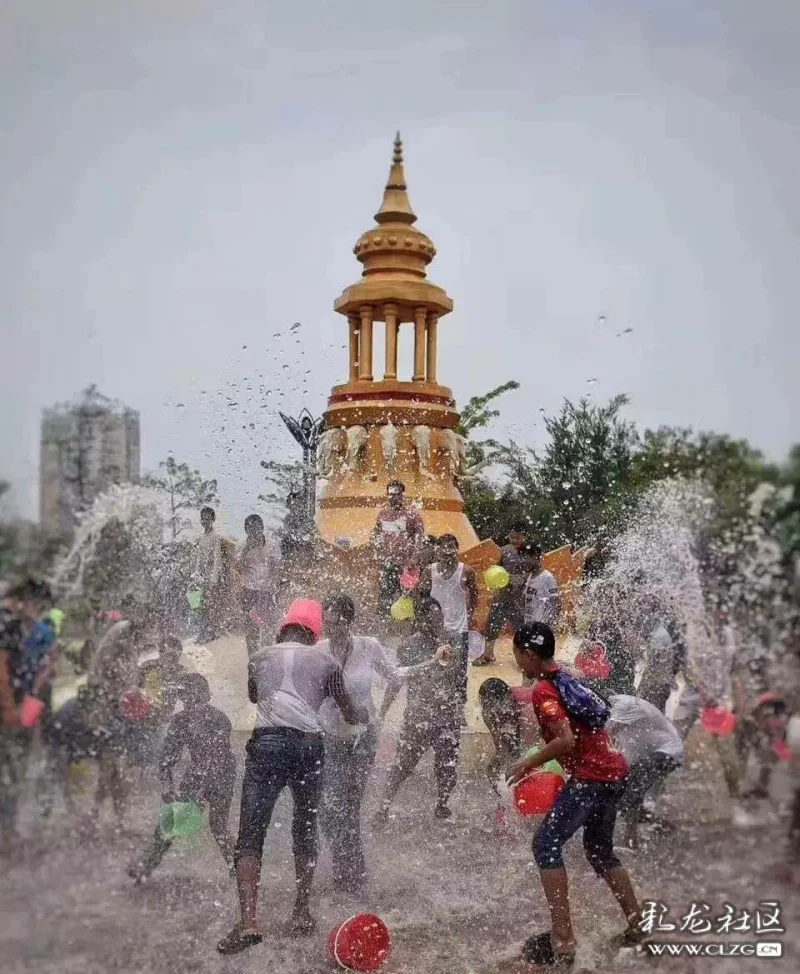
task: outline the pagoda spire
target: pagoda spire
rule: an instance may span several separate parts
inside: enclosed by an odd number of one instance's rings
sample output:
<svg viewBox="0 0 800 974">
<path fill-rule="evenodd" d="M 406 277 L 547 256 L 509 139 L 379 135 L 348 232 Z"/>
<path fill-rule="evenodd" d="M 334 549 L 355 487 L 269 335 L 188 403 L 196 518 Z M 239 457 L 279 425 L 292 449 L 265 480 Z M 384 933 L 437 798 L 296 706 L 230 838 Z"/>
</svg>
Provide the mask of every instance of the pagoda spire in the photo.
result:
<svg viewBox="0 0 800 974">
<path fill-rule="evenodd" d="M 417 218 L 412 209 L 407 193 L 407 188 L 403 163 L 403 148 L 399 130 L 395 136 L 392 164 L 379 211 L 375 215 L 376 222 L 380 225 L 391 223 L 400 223 L 410 225 L 416 222 Z"/>
</svg>

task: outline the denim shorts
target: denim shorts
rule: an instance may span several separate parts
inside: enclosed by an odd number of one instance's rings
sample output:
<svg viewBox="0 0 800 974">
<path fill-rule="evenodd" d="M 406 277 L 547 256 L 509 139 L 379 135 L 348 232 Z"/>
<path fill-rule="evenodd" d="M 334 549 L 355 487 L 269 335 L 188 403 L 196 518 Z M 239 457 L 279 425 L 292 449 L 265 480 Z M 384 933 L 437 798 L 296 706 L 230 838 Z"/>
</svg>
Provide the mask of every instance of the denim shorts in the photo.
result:
<svg viewBox="0 0 800 974">
<path fill-rule="evenodd" d="M 600 876 L 621 865 L 613 850 L 613 840 L 617 811 L 617 803 L 625 785 L 625 781 L 609 782 L 584 781 L 571 778 L 546 817 L 534 842 L 534 853 L 536 862 L 540 869 L 564 869 L 563 854 L 563 845 L 583 826 L 583 845 L 589 863 Z"/>
</svg>

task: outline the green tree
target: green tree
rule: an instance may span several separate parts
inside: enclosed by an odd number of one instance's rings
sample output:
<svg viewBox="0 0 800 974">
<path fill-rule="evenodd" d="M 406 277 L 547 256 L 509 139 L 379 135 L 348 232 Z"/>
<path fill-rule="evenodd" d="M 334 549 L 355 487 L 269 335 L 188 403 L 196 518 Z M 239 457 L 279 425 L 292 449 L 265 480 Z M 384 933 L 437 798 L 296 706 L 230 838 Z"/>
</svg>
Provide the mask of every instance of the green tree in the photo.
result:
<svg viewBox="0 0 800 974">
<path fill-rule="evenodd" d="M 493 454 L 501 445 L 493 439 L 476 439 L 475 432 L 484 429 L 500 415 L 500 410 L 491 407 L 500 397 L 519 388 L 519 382 L 510 380 L 481 395 L 470 398 L 461 410 L 459 422 L 454 431 L 465 438 L 467 465 L 474 472 L 459 478 L 458 485 L 465 503 L 465 512 L 481 538 L 493 538 L 500 543 L 510 523 L 522 516 L 517 497 L 507 490 L 498 488 L 482 470 L 491 463 Z"/>
<path fill-rule="evenodd" d="M 763 482 L 777 483 L 780 473 L 779 468 L 766 462 L 762 453 L 751 446 L 748 441 L 712 432 L 662 426 L 657 431 L 645 430 L 635 462 L 634 478 L 637 483 L 645 485 L 669 476 L 699 477 L 712 487 L 726 510 L 732 513 L 742 505 L 757 486 Z"/>
<path fill-rule="evenodd" d="M 468 439 L 470 438 L 474 430 L 486 428 L 490 423 L 500 415 L 500 410 L 490 408 L 491 404 L 508 392 L 519 389 L 519 382 L 511 380 L 496 387 L 483 395 L 470 398 L 460 412 L 459 422 L 456 428 L 456 433 Z"/>
<path fill-rule="evenodd" d="M 639 438 L 634 425 L 619 414 L 629 400 L 622 394 L 604 405 L 591 404 L 585 398 L 576 403 L 566 400 L 557 416 L 543 418 L 549 439 L 541 453 L 513 442 L 493 445 L 492 459 L 502 470 L 507 495 L 515 497 L 524 516 L 546 546 L 553 547 L 568 543 L 577 544 L 601 542 L 615 532 L 632 502 L 632 475 Z"/>
<path fill-rule="evenodd" d="M 267 490 L 259 496 L 258 500 L 269 506 L 265 517 L 271 519 L 275 527 L 286 521 L 286 517 L 291 515 L 290 506 L 287 502 L 291 495 L 303 494 L 304 466 L 300 461 L 285 462 L 269 460 L 261 460 L 261 466 L 264 471 L 267 482 Z"/>
<path fill-rule="evenodd" d="M 182 516 L 181 512 L 187 510 L 197 510 L 203 506 L 212 505 L 218 501 L 218 485 L 216 479 L 206 480 L 197 469 L 191 469 L 187 463 L 178 463 L 174 457 L 170 456 L 158 466 L 163 472 L 162 476 L 149 475 L 142 478 L 145 485 L 164 490 L 168 495 L 170 507 L 170 528 L 173 541 L 191 524 L 190 520 Z"/>
<path fill-rule="evenodd" d="M 791 579 L 796 599 L 800 602 L 800 443 L 791 448 L 787 462 L 778 469 L 777 489 L 774 495 L 765 507 L 764 515 L 768 530 L 780 546 L 783 554 L 787 576 Z"/>
</svg>

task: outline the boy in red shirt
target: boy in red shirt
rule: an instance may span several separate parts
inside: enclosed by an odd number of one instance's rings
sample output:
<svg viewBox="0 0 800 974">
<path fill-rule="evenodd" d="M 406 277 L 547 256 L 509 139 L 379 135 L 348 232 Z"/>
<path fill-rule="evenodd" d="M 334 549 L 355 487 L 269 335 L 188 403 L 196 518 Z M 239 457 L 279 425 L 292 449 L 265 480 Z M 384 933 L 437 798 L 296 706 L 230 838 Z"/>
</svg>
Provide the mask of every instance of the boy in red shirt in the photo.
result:
<svg viewBox="0 0 800 974">
<path fill-rule="evenodd" d="M 562 856 L 563 845 L 579 828 L 584 827 L 583 845 L 590 865 L 606 882 L 619 903 L 628 922 L 626 940 L 639 942 L 638 925 L 640 910 L 628 873 L 613 852 L 613 838 L 617 807 L 628 773 L 628 766 L 622 753 L 615 750 L 606 731 L 578 720 L 567 709 L 553 679 L 561 669 L 554 661 L 555 639 L 552 630 L 544 623 L 534 622 L 520 627 L 514 635 L 514 653 L 517 664 L 526 677 L 538 680 L 533 686 L 514 691 L 517 702 L 523 693 L 534 710 L 545 744 L 538 752 L 515 763 L 509 768 L 508 779 L 513 783 L 525 778 L 532 770 L 553 759 L 559 761 L 571 777 L 545 819 L 535 841 L 534 852 L 551 916 L 551 931 L 526 941 L 523 958 L 529 962 L 569 965 L 574 958 L 576 944 L 571 924 L 567 876 Z"/>
</svg>

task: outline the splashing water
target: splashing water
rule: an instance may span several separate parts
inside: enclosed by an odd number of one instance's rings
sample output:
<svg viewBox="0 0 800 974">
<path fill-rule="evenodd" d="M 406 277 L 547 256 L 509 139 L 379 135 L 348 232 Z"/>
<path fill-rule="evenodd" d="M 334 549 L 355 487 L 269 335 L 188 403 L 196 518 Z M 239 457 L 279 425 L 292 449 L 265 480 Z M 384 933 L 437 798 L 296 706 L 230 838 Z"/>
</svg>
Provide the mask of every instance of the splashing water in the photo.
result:
<svg viewBox="0 0 800 974">
<path fill-rule="evenodd" d="M 626 529 L 611 542 L 611 555 L 600 577 L 587 588 L 587 609 L 592 617 L 616 624 L 627 645 L 639 656 L 652 626 L 668 617 L 683 634 L 687 652 L 686 671 L 692 682 L 699 681 L 721 700 L 727 693 L 735 643 L 714 613 L 721 610 L 726 619 L 735 613 L 743 630 L 757 628 L 762 639 L 766 628 L 773 628 L 770 653 L 777 657 L 785 638 L 778 621 L 780 605 L 780 552 L 759 521 L 766 494 L 761 487 L 754 492 L 736 538 L 710 540 L 719 511 L 714 492 L 705 482 L 674 478 L 657 483 L 647 491 Z M 715 559 L 735 562 L 735 570 L 723 572 L 714 567 Z"/>
<path fill-rule="evenodd" d="M 136 485 L 117 485 L 98 497 L 90 508 L 79 516 L 79 523 L 70 549 L 56 564 L 51 580 L 56 590 L 68 598 L 86 594 L 91 577 L 104 576 L 104 581 L 130 570 L 134 562 L 146 573 L 156 564 L 170 535 L 172 522 L 168 494 L 161 489 Z M 132 589 L 144 589 L 144 580 L 130 577 L 128 581 Z"/>
</svg>

